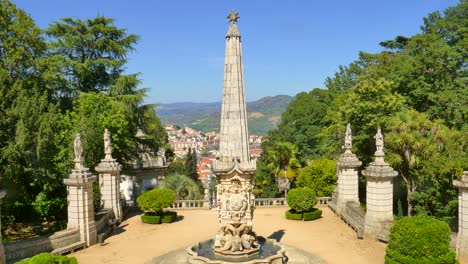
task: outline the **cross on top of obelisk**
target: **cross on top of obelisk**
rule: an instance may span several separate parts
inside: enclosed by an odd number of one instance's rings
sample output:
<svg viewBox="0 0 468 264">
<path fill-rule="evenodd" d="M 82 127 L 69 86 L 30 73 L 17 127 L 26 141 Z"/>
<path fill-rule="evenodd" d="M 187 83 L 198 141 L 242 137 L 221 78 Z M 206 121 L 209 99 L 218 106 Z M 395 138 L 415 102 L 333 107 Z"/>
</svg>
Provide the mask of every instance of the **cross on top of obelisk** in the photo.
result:
<svg viewBox="0 0 468 264">
<path fill-rule="evenodd" d="M 231 11 L 227 17 L 229 22 L 233 23 L 231 24 L 237 23 L 239 18 L 240 18 L 239 13 L 240 12 L 232 11 Z"/>
</svg>

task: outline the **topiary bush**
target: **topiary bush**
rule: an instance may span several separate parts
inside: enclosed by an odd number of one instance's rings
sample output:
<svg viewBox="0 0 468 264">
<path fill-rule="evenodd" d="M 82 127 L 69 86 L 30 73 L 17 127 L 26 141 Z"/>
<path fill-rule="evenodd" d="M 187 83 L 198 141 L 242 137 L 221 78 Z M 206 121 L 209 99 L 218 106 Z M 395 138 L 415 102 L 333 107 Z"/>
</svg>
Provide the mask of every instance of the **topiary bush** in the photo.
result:
<svg viewBox="0 0 468 264">
<path fill-rule="evenodd" d="M 314 193 L 310 188 L 304 187 L 302 188 L 297 188 L 291 189 L 288 193 L 287 198 L 287 202 L 289 206 L 297 212 L 307 212 L 311 210 L 317 203 L 317 200 Z"/>
<path fill-rule="evenodd" d="M 315 208 L 311 208 L 313 209 L 309 212 L 304 212 L 303 215 L 303 220 L 306 221 L 311 221 L 320 218 L 322 214 L 322 210 Z"/>
<path fill-rule="evenodd" d="M 161 216 L 157 215 L 148 215 L 144 214 L 140 216 L 143 223 L 152 224 L 160 224 L 161 222 Z"/>
<path fill-rule="evenodd" d="M 18 262 L 15 263 L 18 264 L 78 264 L 77 258 L 73 257 L 59 256 L 51 254 L 52 253 L 41 253 L 39 254 L 34 256 L 34 257 Z"/>
<path fill-rule="evenodd" d="M 451 239 L 449 226 L 445 223 L 432 217 L 424 216 L 417 216 L 413 217 L 405 217 L 395 222 L 390 231 L 389 242 L 386 250 L 385 263 L 390 264 L 415 264 L 419 263 L 436 264 L 450 264 L 459 263 L 456 259 L 456 254 L 450 247 L 450 243 Z"/>
<path fill-rule="evenodd" d="M 159 215 L 162 213 L 162 209 L 171 206 L 175 201 L 175 192 L 169 189 L 163 188 L 157 188 L 152 190 L 145 192 L 137 198 L 137 202 L 141 210 L 145 212 L 145 215 Z"/>
<path fill-rule="evenodd" d="M 177 212 L 171 211 L 166 211 L 162 213 L 161 220 L 162 223 L 171 223 L 175 221 L 177 217 Z"/>
<path fill-rule="evenodd" d="M 296 212 L 294 209 L 289 209 L 291 210 L 287 210 L 285 213 L 286 218 L 292 220 L 302 220 L 303 214 L 301 213 Z"/>
</svg>

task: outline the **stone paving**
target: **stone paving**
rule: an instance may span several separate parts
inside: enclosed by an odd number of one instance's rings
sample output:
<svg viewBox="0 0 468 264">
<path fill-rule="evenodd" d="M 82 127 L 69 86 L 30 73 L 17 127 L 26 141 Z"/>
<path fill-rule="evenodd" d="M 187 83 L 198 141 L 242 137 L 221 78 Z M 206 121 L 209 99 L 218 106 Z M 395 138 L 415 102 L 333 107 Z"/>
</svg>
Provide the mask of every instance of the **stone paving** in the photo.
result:
<svg viewBox="0 0 468 264">
<path fill-rule="evenodd" d="M 180 210 L 178 212 L 182 219 L 170 224 L 153 225 L 143 224 L 140 220 L 139 215 L 134 215 L 127 218 L 106 242 L 103 246 L 95 245 L 83 250 L 71 254 L 77 257 L 80 264 L 95 263 L 148 263 L 158 257 L 177 250 L 183 250 L 199 241 L 211 238 L 218 231 L 217 214 L 216 210 Z M 312 263 L 384 263 L 385 244 L 368 237 L 363 240 L 356 239 L 356 235 L 354 231 L 340 220 L 334 213 L 327 208 L 323 208 L 323 218 L 309 222 L 287 220 L 284 216 L 285 207 L 280 208 L 260 208 L 255 211 L 254 226 L 258 235 L 272 238 L 289 247 L 295 247 L 299 251 L 304 251 L 316 257 Z M 295 263 L 292 258 L 288 263 Z"/>
</svg>

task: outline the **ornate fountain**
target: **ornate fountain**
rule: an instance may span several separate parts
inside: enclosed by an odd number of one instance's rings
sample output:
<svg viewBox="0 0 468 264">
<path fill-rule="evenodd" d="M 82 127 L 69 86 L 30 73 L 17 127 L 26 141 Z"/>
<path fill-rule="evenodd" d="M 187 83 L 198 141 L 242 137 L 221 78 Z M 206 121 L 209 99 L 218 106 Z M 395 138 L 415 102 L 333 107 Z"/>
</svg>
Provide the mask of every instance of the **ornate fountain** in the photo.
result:
<svg viewBox="0 0 468 264">
<path fill-rule="evenodd" d="M 221 130 L 220 153 L 218 159 L 213 162 L 213 169 L 217 177 L 217 193 L 218 217 L 220 228 L 214 238 L 200 243 L 188 249 L 190 263 L 214 263 L 218 264 L 225 263 L 283 263 L 285 249 L 273 240 L 258 238 L 253 230 L 253 218 L 255 206 L 255 197 L 253 193 L 254 177 L 256 166 L 256 161 L 251 159 L 249 154 L 247 117 L 244 94 L 244 88 L 242 58 L 241 37 L 237 24 L 239 17 L 238 12 L 232 11 L 227 17 L 230 23 L 226 38 L 226 45 L 225 64 L 221 121 Z"/>
</svg>

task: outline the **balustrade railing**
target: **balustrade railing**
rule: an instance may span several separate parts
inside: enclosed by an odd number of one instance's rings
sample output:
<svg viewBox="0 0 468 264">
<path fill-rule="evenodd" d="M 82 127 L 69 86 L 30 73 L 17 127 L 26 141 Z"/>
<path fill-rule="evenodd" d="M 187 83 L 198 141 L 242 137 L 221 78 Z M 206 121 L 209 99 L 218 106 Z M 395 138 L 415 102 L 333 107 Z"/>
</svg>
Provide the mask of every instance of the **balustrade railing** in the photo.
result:
<svg viewBox="0 0 468 264">
<path fill-rule="evenodd" d="M 207 200 L 176 200 L 171 207 L 173 209 L 189 209 L 204 208 L 208 208 L 209 201 Z"/>
<path fill-rule="evenodd" d="M 205 209 L 211 208 L 217 206 L 213 204 L 210 208 L 209 200 L 176 200 L 170 208 L 175 209 L 200 209 L 207 208 Z M 257 208 L 266 207 L 284 207 L 288 206 L 286 198 L 255 198 L 255 205 Z M 318 202 L 316 206 L 326 206 L 331 199 L 331 197 L 317 197 Z"/>
</svg>

